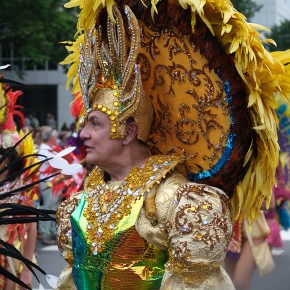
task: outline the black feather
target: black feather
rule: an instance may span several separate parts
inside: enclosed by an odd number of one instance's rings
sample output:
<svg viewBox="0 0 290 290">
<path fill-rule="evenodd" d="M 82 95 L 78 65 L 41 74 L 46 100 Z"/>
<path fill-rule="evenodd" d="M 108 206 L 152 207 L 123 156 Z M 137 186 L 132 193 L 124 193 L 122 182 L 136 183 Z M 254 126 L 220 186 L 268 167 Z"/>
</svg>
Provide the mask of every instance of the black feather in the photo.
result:
<svg viewBox="0 0 290 290">
<path fill-rule="evenodd" d="M 33 207 L 22 205 L 10 203 L 5 203 L 7 204 L 0 204 L 0 224 L 18 224 L 35 222 L 40 221 L 55 221 L 55 217 L 54 217 L 50 215 L 55 215 L 55 211 L 53 210 L 38 209 Z"/>
<path fill-rule="evenodd" d="M 14 189 L 10 191 L 8 191 L 4 193 L 0 194 L 0 200 L 11 196 L 16 193 L 20 191 L 23 191 L 37 184 L 41 183 L 41 182 L 51 178 L 60 174 L 60 172 L 58 172 L 56 173 L 44 178 L 31 183 Z M 1 187 L 1 182 L 0 185 Z"/>
<path fill-rule="evenodd" d="M 14 179 L 18 177 L 24 173 L 26 171 L 47 161 L 53 158 L 51 157 L 52 158 L 47 158 L 41 161 L 35 163 L 26 167 L 21 170 L 20 170 L 15 173 L 10 175 L 4 179 L 0 182 L 0 186 L 1 186 L 6 182 L 12 179 Z"/>
<path fill-rule="evenodd" d="M 31 287 L 30 287 L 22 281 L 16 276 L 11 273 L 3 268 L 4 267 L 0 266 L 0 275 L 1 275 L 7 278 L 15 283 L 16 283 L 27 289 L 33 290 L 32 289 Z"/>
<path fill-rule="evenodd" d="M 5 154 L 3 154 L 3 155 L 0 159 L 0 163 L 4 161 L 9 155 L 13 150 L 14 149 L 30 134 L 36 129 L 33 129 L 30 131 L 19 140 L 11 147 L 9 148 Z M 0 79 L 1 81 L 1 77 Z"/>
<path fill-rule="evenodd" d="M 16 164 L 23 161 L 25 159 L 33 156 L 36 157 L 41 157 L 45 158 L 47 157 L 41 154 L 39 154 L 33 153 L 35 154 L 31 154 L 24 156 L 20 157 L 16 160 L 12 162 L 8 162 L 10 163 L 2 169 L 1 168 L 0 173 L 1 175 L 4 171 L 9 170 L 9 169 L 14 167 L 15 165 Z M 0 160 L 0 164 L 2 162 L 1 158 Z"/>
<path fill-rule="evenodd" d="M 11 84 L 15 86 L 19 86 L 27 89 L 37 94 L 42 97 L 44 96 L 42 95 L 38 92 L 38 91 L 34 89 L 30 86 L 24 84 L 13 80 L 2 78 L 0 78 L 0 83 L 9 84 Z"/>
</svg>

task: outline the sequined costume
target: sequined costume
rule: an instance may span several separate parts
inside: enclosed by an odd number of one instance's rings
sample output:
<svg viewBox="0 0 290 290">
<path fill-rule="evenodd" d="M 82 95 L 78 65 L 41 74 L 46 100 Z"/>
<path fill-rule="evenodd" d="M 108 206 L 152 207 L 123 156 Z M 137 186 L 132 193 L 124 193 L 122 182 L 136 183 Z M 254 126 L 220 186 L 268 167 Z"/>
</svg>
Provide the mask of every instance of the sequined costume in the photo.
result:
<svg viewBox="0 0 290 290">
<path fill-rule="evenodd" d="M 231 240 L 228 248 L 227 255 L 228 256 L 234 259 L 238 259 L 240 255 L 242 247 L 242 244 L 247 240 L 247 236 L 245 226 L 243 220 L 239 219 L 237 219 L 234 224 L 233 227 L 232 239 Z M 258 218 L 254 221 L 251 227 L 250 233 L 253 240 L 266 240 L 268 237 L 270 233 L 270 229 L 266 221 L 264 211 L 260 211 L 259 214 Z"/>
<path fill-rule="evenodd" d="M 18 115 L 21 121 L 25 119 L 21 112 L 16 110 L 18 107 L 16 104 L 17 99 L 23 93 L 19 90 L 15 91 L 10 88 L 7 84 L 0 83 L 0 102 L 1 106 L 0 119 L 0 205 L 13 204 L 35 207 L 38 207 L 38 187 L 36 186 L 10 195 L 6 194 L 30 183 L 38 181 L 37 170 L 32 167 L 22 171 L 23 168 L 28 167 L 37 162 L 37 159 L 33 156 L 34 150 L 34 145 L 32 136 L 28 136 L 20 144 L 16 145 L 17 143 L 25 134 L 21 131 L 18 133 L 14 122 L 13 115 Z M 24 267 L 20 260 L 7 251 L 6 244 L 12 245 L 24 256 L 27 254 L 26 258 L 35 260 L 35 257 L 26 253 L 25 248 L 25 243 L 30 233 L 33 232 L 36 241 L 36 225 L 20 223 L 18 224 L 7 223 L 0 224 L 0 237 L 1 243 L 0 248 L 5 250 L 0 253 L 0 289 L 19 289 L 18 284 L 12 285 L 7 279 L 11 279 L 12 275 L 19 276 Z M 7 274 L 10 270 L 10 276 L 6 276 Z M 4 268 L 4 274 L 1 273 Z"/>
<path fill-rule="evenodd" d="M 290 51 L 271 55 L 265 49 L 254 26 L 246 22 L 245 17 L 234 9 L 230 1 L 187 1 L 121 0 L 111 1 L 89 0 L 70 1 L 66 4 L 67 8 L 79 6 L 76 40 L 67 44 L 70 54 L 61 64 L 71 64 L 68 73 L 68 83 L 73 82 L 72 92 L 77 99 L 82 98 L 83 106 L 77 125 L 97 138 L 97 131 L 90 127 L 90 116 L 103 116 L 110 127 L 104 136 L 108 139 L 125 139 L 127 122 L 134 121 L 138 126 L 137 138 L 148 145 L 151 154 L 142 167 L 133 167 L 127 177 L 122 181 L 112 183 L 106 179 L 106 174 L 96 167 L 87 179 L 84 191 L 72 196 L 60 206 L 56 215 L 59 228 L 59 247 L 68 263 L 58 282 L 58 289 L 217 289 L 235 289 L 221 265 L 231 237 L 233 220 L 239 216 L 253 221 L 258 215 L 262 202 L 266 199 L 268 204 L 278 158 L 278 151 L 274 94 L 278 93 L 285 97 L 288 90 L 289 70 L 280 69 L 288 62 Z M 98 158 L 94 159 L 95 140 L 88 145 L 88 155 L 98 165 Z M 156 209 L 155 214 L 151 215 L 150 207 Z"/>
<path fill-rule="evenodd" d="M 100 181 L 100 169 L 95 169 L 88 178 L 84 191 L 73 196 L 62 204 L 58 211 L 57 217 L 59 224 L 59 246 L 69 264 L 60 277 L 58 289 L 75 289 L 73 281 L 78 289 L 159 289 L 164 274 L 161 289 L 191 289 L 195 288 L 202 289 L 234 289 L 229 279 L 219 264 L 223 261 L 225 250 L 230 239 L 232 227 L 229 200 L 224 193 L 215 188 L 188 182 L 184 176 L 176 171 L 171 172 L 179 162 L 180 158 L 156 155 L 145 162 L 144 168 L 134 168 L 131 173 L 136 170 L 139 174 L 132 177 L 136 184 L 131 190 L 130 184 L 124 187 L 125 182 L 109 184 L 97 187 L 93 184 Z M 99 192 L 97 204 L 102 200 L 101 205 L 107 205 L 104 201 L 109 194 L 117 195 L 117 200 L 130 197 L 130 213 L 116 223 L 115 218 L 123 209 L 119 210 L 114 200 L 108 199 L 107 207 L 113 207 L 110 218 L 106 213 L 96 220 L 104 220 L 98 226 L 99 239 L 104 243 L 99 245 L 88 243 L 90 235 L 87 218 L 84 217 L 87 208 L 90 208 L 90 192 Z M 146 215 L 143 205 L 143 199 L 149 197 L 152 190 L 156 190 L 157 220 L 152 224 Z M 99 254 L 98 247 L 102 248 L 103 244 L 107 247 Z M 91 209 L 90 215 L 95 218 L 93 214 Z"/>
</svg>

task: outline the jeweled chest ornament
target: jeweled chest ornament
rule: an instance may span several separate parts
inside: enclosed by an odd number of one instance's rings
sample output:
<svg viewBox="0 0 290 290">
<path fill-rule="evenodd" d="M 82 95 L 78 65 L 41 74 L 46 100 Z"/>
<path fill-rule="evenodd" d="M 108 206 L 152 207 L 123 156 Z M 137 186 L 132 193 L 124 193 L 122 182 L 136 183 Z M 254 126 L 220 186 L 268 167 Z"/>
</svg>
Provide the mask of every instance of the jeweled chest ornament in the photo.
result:
<svg viewBox="0 0 290 290">
<path fill-rule="evenodd" d="M 146 192 L 150 191 L 154 184 L 159 182 L 175 165 L 181 161 L 181 157 L 155 155 L 146 160 L 143 166 L 139 167 L 134 167 L 129 174 L 123 181 L 106 184 L 104 180 L 104 172 L 98 168 L 94 169 L 88 178 L 85 187 L 85 198 L 88 206 L 84 209 L 83 215 L 86 219 L 88 223 L 86 229 L 86 236 L 91 247 L 92 254 L 96 255 L 104 249 L 106 242 L 112 238 L 118 226 L 119 221 L 130 214 L 132 208 L 138 199 L 142 198 Z"/>
</svg>

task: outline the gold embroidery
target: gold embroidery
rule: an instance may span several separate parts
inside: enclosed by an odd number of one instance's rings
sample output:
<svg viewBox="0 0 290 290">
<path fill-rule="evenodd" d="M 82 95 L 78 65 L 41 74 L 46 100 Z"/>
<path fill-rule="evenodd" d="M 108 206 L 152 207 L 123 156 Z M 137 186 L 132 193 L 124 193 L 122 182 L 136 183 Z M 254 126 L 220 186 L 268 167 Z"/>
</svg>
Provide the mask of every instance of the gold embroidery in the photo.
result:
<svg viewBox="0 0 290 290">
<path fill-rule="evenodd" d="M 220 264 L 217 262 L 201 262 L 191 263 L 181 262 L 177 260 L 175 260 L 171 255 L 169 259 L 169 260 L 165 266 L 166 266 L 166 270 L 172 272 L 184 281 L 192 284 L 192 286 L 198 284 L 199 284 L 208 279 L 212 276 L 216 275 L 220 270 Z"/>
<path fill-rule="evenodd" d="M 166 173 L 176 166 L 176 164 L 183 159 L 175 156 L 166 156 L 156 155 L 148 158 L 142 167 L 134 167 L 124 181 L 120 181 L 118 184 L 108 185 L 104 182 L 104 173 L 101 169 L 97 168 L 93 170 L 86 181 L 85 188 L 87 206 L 83 214 L 86 218 L 88 222 L 86 233 L 88 241 L 91 245 L 92 252 L 96 255 L 98 252 L 102 251 L 106 241 L 112 237 L 117 227 L 120 220 L 131 212 L 131 207 L 136 201 L 142 197 L 144 193 L 150 190 L 154 184 L 158 183 Z"/>
<path fill-rule="evenodd" d="M 179 261 L 185 262 L 189 260 L 192 256 L 190 249 L 189 250 L 187 241 L 182 242 L 180 241 L 179 241 L 175 244 L 177 244 L 176 248 L 172 251 L 172 257 L 173 257 Z"/>
<path fill-rule="evenodd" d="M 138 60 L 141 65 L 146 64 L 144 79 L 142 79 L 144 89 L 151 98 L 154 105 L 155 113 L 149 142 L 152 151 L 164 154 L 172 153 L 186 155 L 186 161 L 192 172 L 200 172 L 212 168 L 220 158 L 226 147 L 230 130 L 230 106 L 227 101 L 226 95 L 223 87 L 224 83 L 215 71 L 209 68 L 208 63 L 192 42 L 189 37 L 182 36 L 180 32 L 173 29 L 166 28 L 162 30 L 158 27 L 141 21 L 142 28 L 141 49 L 142 56 Z M 196 150 L 196 148 L 207 148 L 207 150 Z"/>
<path fill-rule="evenodd" d="M 216 244 L 220 242 L 225 236 L 227 241 L 230 241 L 231 230 L 228 226 L 228 217 L 226 213 L 229 211 L 229 205 L 228 198 L 210 189 L 207 186 L 190 183 L 179 188 L 177 192 L 177 205 L 184 196 L 188 201 L 187 203 L 180 205 L 176 213 L 175 220 L 175 227 L 178 232 L 183 235 L 191 234 L 191 239 L 194 241 L 201 241 L 208 246 L 212 251 Z M 210 201 L 212 196 L 218 196 L 219 196 L 221 203 L 221 212 L 219 215 L 213 208 L 212 202 Z M 227 242 L 224 247 L 225 251 L 227 247 Z"/>
<path fill-rule="evenodd" d="M 71 239 L 71 226 L 69 222 L 70 217 L 71 213 L 75 210 L 77 206 L 79 201 L 77 197 L 76 198 L 75 195 L 69 198 L 61 203 L 56 213 L 56 219 L 58 227 L 58 238 L 57 240 L 60 251 L 63 251 L 63 246 L 61 245 L 66 245 L 70 244 L 69 240 Z M 70 256 L 64 258 L 70 263 L 71 261 L 72 263 L 72 253 Z"/>
</svg>

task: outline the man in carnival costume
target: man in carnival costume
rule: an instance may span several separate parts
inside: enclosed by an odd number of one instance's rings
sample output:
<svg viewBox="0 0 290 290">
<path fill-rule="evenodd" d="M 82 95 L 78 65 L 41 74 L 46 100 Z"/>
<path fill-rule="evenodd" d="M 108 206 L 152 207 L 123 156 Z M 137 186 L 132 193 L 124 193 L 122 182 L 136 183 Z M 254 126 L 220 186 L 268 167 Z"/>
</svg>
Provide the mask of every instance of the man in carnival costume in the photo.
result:
<svg viewBox="0 0 290 290">
<path fill-rule="evenodd" d="M 67 49 L 72 52 L 62 64 L 72 63 L 68 73 L 68 82 L 74 80 L 73 93 L 82 96 L 84 106 L 79 121 L 80 134 L 87 148 L 87 162 L 96 165 L 86 180 L 84 191 L 77 193 L 61 204 L 57 212 L 58 232 L 58 246 L 68 263 L 58 282 L 59 289 L 235 289 L 231 281 L 221 266 L 232 234 L 232 223 L 237 216 L 251 220 L 256 218 L 264 199 L 269 200 L 278 158 L 276 105 L 274 94 L 284 95 L 289 92 L 289 67 L 284 66 L 290 59 L 290 52 L 278 52 L 271 54 L 265 50 L 253 25 L 247 23 L 244 16 L 236 11 L 229 1 L 119 1 L 80 1 L 70 1 L 66 7 L 80 6 L 78 28 L 80 35 Z"/>
</svg>

